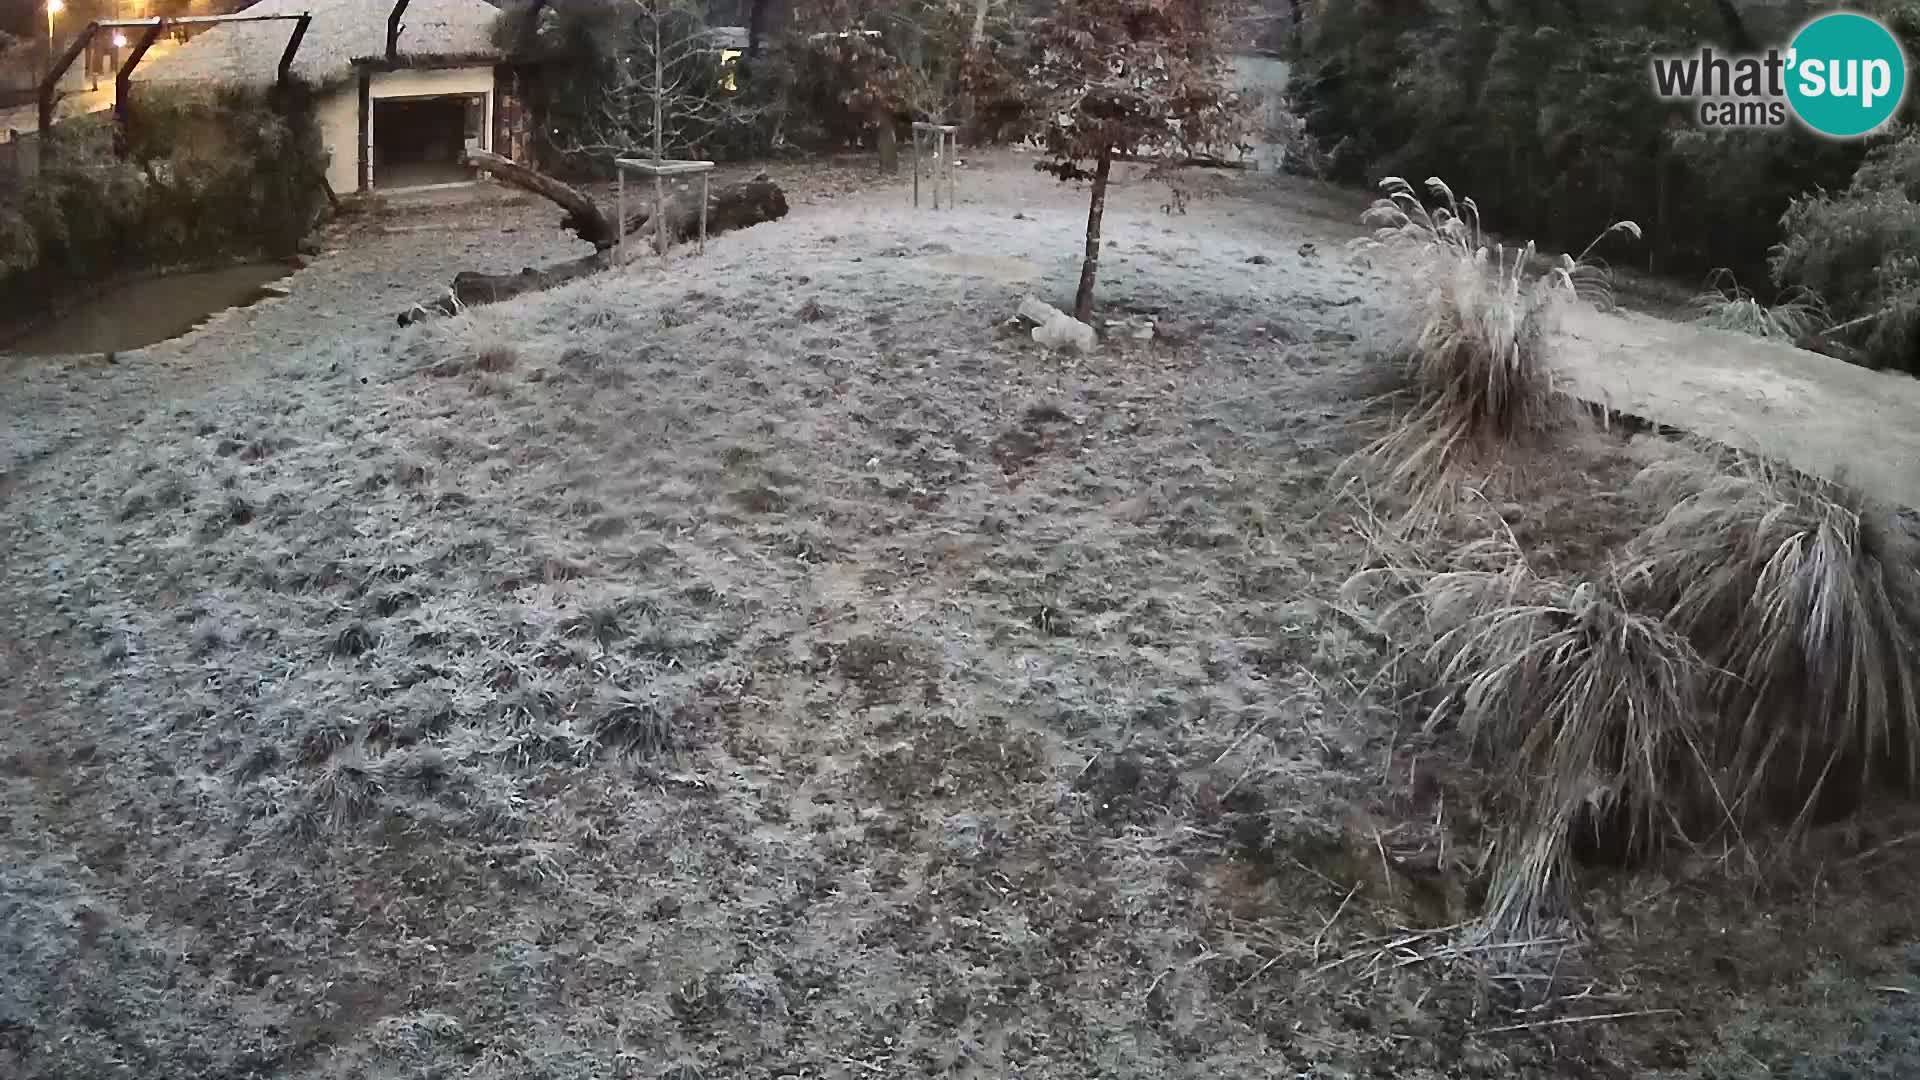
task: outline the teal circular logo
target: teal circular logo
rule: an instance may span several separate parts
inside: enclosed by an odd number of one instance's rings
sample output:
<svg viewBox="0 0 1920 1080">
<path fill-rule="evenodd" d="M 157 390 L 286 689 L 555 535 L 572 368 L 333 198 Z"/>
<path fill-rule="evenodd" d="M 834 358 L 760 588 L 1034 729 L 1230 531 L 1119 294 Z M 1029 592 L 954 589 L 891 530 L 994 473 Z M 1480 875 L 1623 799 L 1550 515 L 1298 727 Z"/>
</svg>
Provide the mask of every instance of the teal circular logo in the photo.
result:
<svg viewBox="0 0 1920 1080">
<path fill-rule="evenodd" d="M 1787 95 L 1794 112 L 1813 131 L 1840 139 L 1872 133 L 1890 120 L 1904 98 L 1907 72 L 1906 58 L 1897 38 L 1879 21 L 1860 14 L 1843 12 L 1824 15 L 1808 23 L 1793 40 L 1788 56 Z"/>
</svg>

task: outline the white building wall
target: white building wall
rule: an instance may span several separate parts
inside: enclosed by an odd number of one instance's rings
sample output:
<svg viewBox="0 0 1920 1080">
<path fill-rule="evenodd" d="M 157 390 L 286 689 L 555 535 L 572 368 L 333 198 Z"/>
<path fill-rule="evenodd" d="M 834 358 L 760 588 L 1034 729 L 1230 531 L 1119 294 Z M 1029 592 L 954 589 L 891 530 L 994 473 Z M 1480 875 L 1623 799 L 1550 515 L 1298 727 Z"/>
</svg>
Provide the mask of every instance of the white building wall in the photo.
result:
<svg viewBox="0 0 1920 1080">
<path fill-rule="evenodd" d="M 493 122 L 495 78 L 492 66 L 445 69 L 415 69 L 375 72 L 369 89 L 373 100 L 422 97 L 483 95 L 484 113 L 479 142 L 480 148 L 489 150 Z M 329 159 L 326 177 L 336 193 L 346 194 L 359 190 L 360 134 L 358 82 L 349 81 L 324 96 L 318 104 L 318 121 Z M 372 139 L 372 122 L 367 125 L 368 139 Z"/>
<path fill-rule="evenodd" d="M 358 155 L 356 149 L 359 129 L 357 83 L 350 82 L 322 96 L 317 103 L 317 119 L 324 148 L 329 157 L 326 174 L 330 186 L 336 194 L 345 195 L 358 191 Z"/>
</svg>

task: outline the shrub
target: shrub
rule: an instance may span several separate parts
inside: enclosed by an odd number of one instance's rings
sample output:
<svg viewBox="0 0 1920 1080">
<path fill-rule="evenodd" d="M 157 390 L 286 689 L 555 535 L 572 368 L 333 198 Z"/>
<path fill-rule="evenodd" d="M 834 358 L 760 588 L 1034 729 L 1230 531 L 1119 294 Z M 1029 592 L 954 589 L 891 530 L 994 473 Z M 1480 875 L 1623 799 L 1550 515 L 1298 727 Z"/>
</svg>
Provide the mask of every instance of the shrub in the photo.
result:
<svg viewBox="0 0 1920 1080">
<path fill-rule="evenodd" d="M 1696 322 L 1711 327 L 1794 344 L 1808 342 L 1831 322 L 1821 297 L 1803 289 L 1793 289 L 1773 304 L 1764 304 L 1740 286 L 1730 271 L 1723 269 L 1710 276 L 1708 289 L 1694 297 L 1692 303 L 1697 313 Z"/>
<path fill-rule="evenodd" d="M 21 206 L 10 206 L 0 202 L 0 280 L 27 270 L 37 265 L 40 259 L 39 241 L 34 228 Z"/>
<path fill-rule="evenodd" d="M 1600 239 L 1616 231 L 1639 236 L 1634 222 L 1615 223 L 1578 258 L 1564 255 L 1542 272 L 1532 243 L 1514 250 L 1489 241 L 1481 229 L 1479 209 L 1472 199 L 1457 200 L 1444 181 L 1432 177 L 1426 184 L 1443 203 L 1430 210 L 1405 180 L 1391 176 L 1380 183 L 1388 194 L 1365 215 L 1379 230 L 1371 244 L 1394 257 L 1409 286 L 1407 358 L 1413 412 L 1370 451 L 1386 468 L 1391 485 L 1416 493 L 1416 510 L 1435 508 L 1449 490 L 1455 470 L 1550 428 L 1560 410 L 1545 354 L 1556 304 L 1573 297 L 1605 298 L 1607 275 L 1587 260 Z"/>
<path fill-rule="evenodd" d="M 1668 834 L 1668 822 L 1699 805 L 1706 775 L 1699 769 L 1698 726 L 1704 666 L 1690 642 L 1653 617 L 1631 610 L 1614 587 L 1594 583 L 1566 584 L 1537 577 L 1517 558 L 1507 571 L 1446 573 L 1430 577 L 1416 593 L 1430 639 L 1421 656 L 1448 692 L 1431 724 L 1450 718 L 1477 749 L 1498 759 L 1502 791 L 1517 821 L 1501 842 L 1488 900 L 1486 931 L 1509 941 L 1534 939 L 1543 913 L 1564 902 L 1572 850 L 1584 833 L 1623 828 L 1629 853 L 1651 852 Z"/>
<path fill-rule="evenodd" d="M 1537 575 L 1511 538 L 1470 545 L 1447 573 L 1413 569 L 1404 553 L 1389 569 L 1356 575 L 1348 589 L 1385 576 L 1404 590 L 1382 621 L 1438 693 L 1425 726 L 1451 725 L 1487 763 L 1508 825 L 1497 840 L 1484 931 L 1509 940 L 1529 940 L 1564 902 L 1572 858 L 1581 845 L 1635 859 L 1671 841 L 1787 824 L 1790 837 L 1817 817 L 1853 810 L 1872 784 L 1920 784 L 1920 528 L 1834 484 L 1738 457 L 1727 469 L 1665 464 L 1646 471 L 1637 486 L 1649 498 L 1675 500 L 1669 510 L 1630 545 L 1623 561 L 1599 578 L 1565 583 Z"/>
<path fill-rule="evenodd" d="M 1648 269 L 1700 273 L 1729 265 L 1746 280 L 1763 281 L 1776 220 L 1795 196 L 1812 188 L 1843 186 L 1860 160 L 1861 147 L 1793 131 L 1707 133 L 1696 128 L 1686 110 L 1661 108 L 1650 92 L 1647 58 L 1726 39 L 1716 10 L 1705 4 L 1638 5 L 1612 4 L 1493 6 L 1400 0 L 1357 0 L 1316 9 L 1291 88 L 1311 135 L 1328 150 L 1335 179 L 1365 181 L 1382 174 L 1446 176 L 1500 212 L 1488 226 L 1571 251 L 1614 220 L 1633 219 L 1649 227 Z M 1791 32 L 1790 16 L 1746 5 L 1753 32 L 1770 38 Z"/>
<path fill-rule="evenodd" d="M 1865 160 L 1848 190 L 1840 194 L 1817 194 L 1796 200 L 1779 220 L 1783 238 L 1771 257 L 1770 268 L 1776 285 L 1808 291 L 1828 299 L 1846 341 L 1859 349 L 1862 362 L 1920 375 L 1920 203 L 1914 196 L 1920 184 L 1912 170 L 1920 164 L 1920 134 L 1910 133 L 1879 148 Z"/>
<path fill-rule="evenodd" d="M 1920 538 L 1893 516 L 1841 486 L 1744 459 L 1732 472 L 1708 478 L 1681 477 L 1685 497 L 1635 542 L 1624 578 L 1636 601 L 1688 637 L 1712 666 L 1711 703 L 1725 721 L 1709 752 L 1728 777 L 1729 808 L 1738 815 L 1765 817 L 1784 806 L 1803 824 L 1837 781 L 1854 791 L 1879 776 L 1910 784 L 1920 777 Z"/>
<path fill-rule="evenodd" d="M 324 207 L 324 162 L 319 135 L 302 95 L 297 92 L 275 104 L 248 91 L 180 92 L 155 89 L 143 94 L 129 131 L 129 154 L 124 160 L 110 153 L 109 129 L 102 118 L 75 119 L 62 124 L 46 165 L 32 183 L 0 192 L 0 305 L 0 316 L 40 309 L 52 294 L 132 268 L 180 264 L 233 255 L 291 254 Z"/>
</svg>

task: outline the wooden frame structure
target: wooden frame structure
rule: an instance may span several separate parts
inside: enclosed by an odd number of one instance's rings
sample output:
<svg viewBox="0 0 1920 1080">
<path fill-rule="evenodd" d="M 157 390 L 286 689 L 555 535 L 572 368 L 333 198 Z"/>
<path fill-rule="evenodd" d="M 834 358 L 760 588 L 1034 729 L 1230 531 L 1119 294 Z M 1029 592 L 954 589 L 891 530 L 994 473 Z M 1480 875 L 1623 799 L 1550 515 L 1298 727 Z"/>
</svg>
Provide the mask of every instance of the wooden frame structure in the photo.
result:
<svg viewBox="0 0 1920 1080">
<path fill-rule="evenodd" d="M 615 261 L 624 261 L 626 226 L 626 175 L 629 170 L 653 176 L 655 204 L 653 219 L 655 227 L 655 252 L 662 255 L 667 251 L 664 177 L 697 174 L 700 178 L 699 230 L 698 235 L 699 250 L 704 251 L 710 189 L 710 175 L 715 166 L 715 162 L 690 160 L 615 158 L 617 214 L 614 224 L 617 232 Z"/>
<path fill-rule="evenodd" d="M 953 161 L 957 154 L 957 125 L 915 121 L 912 126 L 913 144 L 912 158 L 913 180 L 913 205 L 917 208 L 920 204 L 921 149 L 924 136 L 931 135 L 935 156 L 935 163 L 931 187 L 933 209 L 940 210 L 940 186 L 943 176 L 946 182 L 948 194 L 948 209 L 953 209 L 956 200 Z"/>
<path fill-rule="evenodd" d="M 90 22 L 57 60 L 39 86 L 37 96 L 39 130 L 43 152 L 50 145 L 46 140 L 53 125 L 57 87 L 61 78 L 101 30 L 137 29 L 142 31 L 116 74 L 113 110 L 115 153 L 124 156 L 127 150 L 126 124 L 133 72 L 162 33 L 170 27 L 224 23 L 285 21 L 295 23 L 278 65 L 276 85 L 283 86 L 288 82 L 292 63 L 312 22 L 312 13 L 255 15 L 242 13 L 230 15 L 163 17 L 127 20 L 101 20 Z"/>
</svg>

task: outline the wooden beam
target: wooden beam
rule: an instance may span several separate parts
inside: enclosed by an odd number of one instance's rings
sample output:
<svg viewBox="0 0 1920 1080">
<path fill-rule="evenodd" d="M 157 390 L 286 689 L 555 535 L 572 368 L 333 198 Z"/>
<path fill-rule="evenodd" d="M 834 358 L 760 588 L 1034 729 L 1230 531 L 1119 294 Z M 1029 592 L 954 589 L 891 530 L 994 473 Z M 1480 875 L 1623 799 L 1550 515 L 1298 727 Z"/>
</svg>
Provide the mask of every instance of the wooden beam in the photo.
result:
<svg viewBox="0 0 1920 1080">
<path fill-rule="evenodd" d="M 222 23 L 293 21 L 303 18 L 303 14 L 289 13 L 285 14 L 244 14 L 205 16 L 169 16 L 122 20 L 100 20 L 95 25 L 105 28 L 125 29 L 150 27 L 158 23 L 164 23 L 171 26 L 180 25 L 200 25 Z"/>
<path fill-rule="evenodd" d="M 389 63 L 396 63 L 398 59 L 398 43 L 402 27 L 400 21 L 411 0 L 396 0 L 389 16 L 386 41 L 386 58 Z"/>
<path fill-rule="evenodd" d="M 113 111 L 114 128 L 113 141 L 116 156 L 125 157 L 128 151 L 127 122 L 132 73 L 168 24 L 166 19 L 155 19 L 136 43 L 116 75 Z"/>
<path fill-rule="evenodd" d="M 41 144 L 43 153 L 47 144 L 45 140 L 53 126 L 56 96 L 59 80 L 84 51 L 101 24 L 96 22 L 89 24 L 74 40 L 56 61 L 39 87 L 37 96 L 39 132 L 43 140 Z"/>
<path fill-rule="evenodd" d="M 300 15 L 279 63 L 277 74 L 277 83 L 283 87 L 288 83 L 292 64 L 312 21 L 310 13 Z"/>
</svg>

